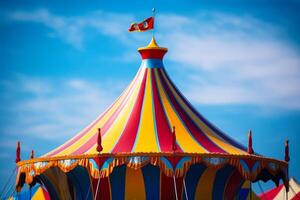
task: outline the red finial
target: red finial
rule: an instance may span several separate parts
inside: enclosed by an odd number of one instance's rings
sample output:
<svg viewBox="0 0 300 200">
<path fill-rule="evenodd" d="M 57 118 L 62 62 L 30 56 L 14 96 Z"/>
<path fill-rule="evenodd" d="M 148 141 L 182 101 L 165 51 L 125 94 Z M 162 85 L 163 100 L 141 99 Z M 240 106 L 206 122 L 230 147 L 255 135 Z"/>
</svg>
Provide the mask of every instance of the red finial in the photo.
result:
<svg viewBox="0 0 300 200">
<path fill-rule="evenodd" d="M 97 149 L 96 149 L 99 153 L 103 150 L 102 143 L 101 133 L 101 129 L 99 127 L 98 132 L 98 136 L 97 145 Z"/>
<path fill-rule="evenodd" d="M 176 143 L 176 139 L 175 126 L 173 126 L 172 137 L 173 141 L 172 139 L 172 150 L 175 152 L 177 149 Z"/>
<path fill-rule="evenodd" d="M 30 155 L 30 159 L 33 159 L 34 157 L 34 150 L 32 150 Z"/>
<path fill-rule="evenodd" d="M 254 152 L 252 146 L 252 131 L 250 130 L 248 134 L 248 152 L 249 154 L 253 154 Z"/>
<path fill-rule="evenodd" d="M 289 150 L 289 142 L 287 139 L 285 142 L 285 161 L 288 162 L 290 161 Z"/>
<path fill-rule="evenodd" d="M 21 162 L 20 153 L 21 149 L 20 148 L 20 141 L 17 142 L 16 153 L 16 158 L 15 162 L 18 163 L 20 160 Z"/>
</svg>

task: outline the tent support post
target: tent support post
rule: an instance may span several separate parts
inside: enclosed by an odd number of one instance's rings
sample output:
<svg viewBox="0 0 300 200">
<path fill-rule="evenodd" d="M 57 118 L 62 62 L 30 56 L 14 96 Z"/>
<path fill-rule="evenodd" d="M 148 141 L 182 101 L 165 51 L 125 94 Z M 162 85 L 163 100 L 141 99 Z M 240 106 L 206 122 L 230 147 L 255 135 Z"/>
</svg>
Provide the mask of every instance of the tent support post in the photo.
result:
<svg viewBox="0 0 300 200">
<path fill-rule="evenodd" d="M 185 178 L 183 178 L 183 183 L 184 189 L 186 200 L 188 200 L 187 189 L 186 190 Z"/>
<path fill-rule="evenodd" d="M 174 188 L 176 200 L 178 200 L 177 189 L 176 184 L 175 175 L 173 175 Z"/>
<path fill-rule="evenodd" d="M 97 183 L 97 187 L 96 188 L 94 200 L 97 200 L 98 189 L 100 184 L 100 178 L 101 180 L 100 176 L 100 172 L 99 174 L 99 178 Z"/>
</svg>

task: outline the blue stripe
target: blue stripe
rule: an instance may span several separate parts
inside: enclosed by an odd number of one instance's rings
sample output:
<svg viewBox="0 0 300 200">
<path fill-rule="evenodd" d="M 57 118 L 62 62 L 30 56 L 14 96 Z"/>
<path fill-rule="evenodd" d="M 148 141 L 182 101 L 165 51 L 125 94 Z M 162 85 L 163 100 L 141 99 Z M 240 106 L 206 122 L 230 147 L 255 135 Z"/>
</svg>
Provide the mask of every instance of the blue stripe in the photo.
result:
<svg viewBox="0 0 300 200">
<path fill-rule="evenodd" d="M 74 194 L 74 198 L 77 199 L 92 199 L 92 191 L 88 191 L 91 189 L 90 185 L 91 185 L 89 176 L 87 171 L 86 168 L 82 167 L 79 166 L 67 173 L 68 179 L 71 181 L 68 183 L 71 183 L 73 187 Z M 88 198 L 87 196 L 88 194 Z"/>
<path fill-rule="evenodd" d="M 113 171 L 110 175 L 109 177 L 110 179 L 111 191 L 112 199 L 116 200 L 123 199 L 124 199 L 125 195 L 125 179 L 126 167 L 127 166 L 123 165 L 119 167 L 115 167 Z"/>
<path fill-rule="evenodd" d="M 225 189 L 226 183 L 231 176 L 233 170 L 235 170 L 234 168 L 228 165 L 218 170 L 218 172 L 216 174 L 213 189 L 213 200 L 218 200 L 223 198 L 223 194 Z"/>
<path fill-rule="evenodd" d="M 197 186 L 199 180 L 201 176 L 207 167 L 205 165 L 201 164 L 194 164 L 196 165 L 192 165 L 188 171 L 185 178 L 185 182 L 188 196 L 188 199 L 195 199 L 195 193 Z M 186 200 L 185 195 L 183 195 L 183 199 Z"/>
<path fill-rule="evenodd" d="M 161 59 L 143 59 L 142 62 L 141 67 L 150 68 L 164 68 L 164 67 L 163 63 Z"/>
<path fill-rule="evenodd" d="M 150 165 L 146 165 L 146 166 L 142 168 L 142 170 L 144 181 L 145 188 L 146 194 L 146 199 L 159 199 L 160 183 L 159 185 L 160 179 L 160 169 L 157 167 Z"/>
</svg>

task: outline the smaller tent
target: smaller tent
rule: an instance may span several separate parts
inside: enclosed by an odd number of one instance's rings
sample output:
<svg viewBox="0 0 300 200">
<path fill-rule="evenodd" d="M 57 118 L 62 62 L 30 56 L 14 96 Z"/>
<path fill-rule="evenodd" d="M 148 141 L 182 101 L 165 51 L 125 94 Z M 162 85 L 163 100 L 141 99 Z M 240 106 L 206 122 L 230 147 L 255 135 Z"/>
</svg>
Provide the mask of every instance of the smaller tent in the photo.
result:
<svg viewBox="0 0 300 200">
<path fill-rule="evenodd" d="M 31 188 L 31 192 L 30 190 L 25 190 L 21 192 L 16 194 L 12 197 L 9 198 L 9 200 L 29 200 L 27 199 L 36 200 L 50 200 L 50 198 L 49 194 L 45 188 L 43 186 L 36 184 L 35 186 Z"/>
<path fill-rule="evenodd" d="M 284 186 L 284 184 L 280 184 L 279 186 L 269 190 L 259 195 L 259 197 L 263 200 L 279 200 L 286 199 L 286 190 Z M 296 178 L 291 178 L 289 182 L 289 189 L 288 196 L 288 200 L 300 200 L 300 184 L 294 179 Z"/>
</svg>

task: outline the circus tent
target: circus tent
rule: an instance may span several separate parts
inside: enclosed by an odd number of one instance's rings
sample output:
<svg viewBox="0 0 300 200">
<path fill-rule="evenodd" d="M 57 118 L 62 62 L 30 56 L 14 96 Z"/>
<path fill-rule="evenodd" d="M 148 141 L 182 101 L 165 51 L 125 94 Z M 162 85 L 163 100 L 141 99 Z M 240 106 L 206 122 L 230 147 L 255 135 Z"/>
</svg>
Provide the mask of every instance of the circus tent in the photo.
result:
<svg viewBox="0 0 300 200">
<path fill-rule="evenodd" d="M 50 200 L 50 197 L 47 191 L 44 187 L 37 184 L 29 191 L 30 190 L 20 192 L 19 194 L 14 195 L 14 196 L 9 198 L 8 200 L 29 200 L 27 199 L 36 200 Z"/>
<path fill-rule="evenodd" d="M 259 196 L 261 200 L 279 200 L 286 199 L 286 191 L 284 185 L 285 184 L 280 184 L 279 186 L 262 193 Z M 293 178 L 291 178 L 289 182 L 289 190 L 287 198 L 289 200 L 300 200 L 300 184 Z"/>
<path fill-rule="evenodd" d="M 272 180 L 278 185 L 281 179 L 286 185 L 288 178 L 288 162 L 264 157 L 254 152 L 252 148 L 252 141 L 250 133 L 248 148 L 242 145 L 227 135 L 202 116 L 181 93 L 172 81 L 167 73 L 163 63 L 163 58 L 168 49 L 158 46 L 153 37 L 148 46 L 137 49 L 143 58 L 140 68 L 130 84 L 114 103 L 95 120 L 72 138 L 60 146 L 40 157 L 18 162 L 17 190 L 20 191 L 25 183 L 31 186 L 37 183 L 44 185 L 47 189 L 52 199 L 67 199 L 71 198 L 84 199 L 121 199 L 198 199 L 202 197 L 206 199 L 232 199 L 237 196 L 245 180 L 253 182 L 260 180 Z"/>
</svg>

